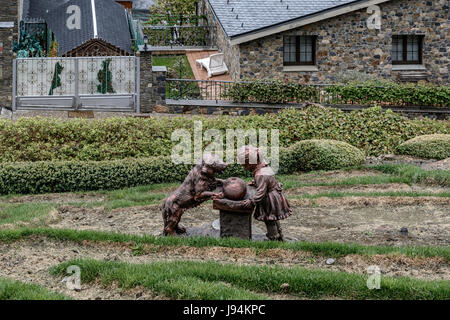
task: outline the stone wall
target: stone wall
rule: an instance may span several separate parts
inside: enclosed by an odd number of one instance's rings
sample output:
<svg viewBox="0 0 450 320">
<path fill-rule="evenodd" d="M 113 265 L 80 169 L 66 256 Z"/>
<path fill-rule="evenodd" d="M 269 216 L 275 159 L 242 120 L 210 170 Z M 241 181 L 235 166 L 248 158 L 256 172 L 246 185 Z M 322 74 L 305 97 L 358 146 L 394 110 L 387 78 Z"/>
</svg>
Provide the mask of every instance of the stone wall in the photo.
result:
<svg viewBox="0 0 450 320">
<path fill-rule="evenodd" d="M 158 112 L 158 107 L 165 106 L 166 102 L 166 86 L 167 68 L 164 66 L 152 66 L 153 81 L 152 79 L 153 85 L 153 94 L 152 101 L 153 111 Z"/>
<path fill-rule="evenodd" d="M 9 22 L 14 22 L 14 28 L 4 28 L 0 27 L 0 41 L 3 45 L 3 49 L 0 55 L 0 107 L 6 107 L 10 108 L 12 104 L 12 65 L 13 61 L 12 44 L 15 39 L 17 42 L 18 32 L 18 0 L 11 0 L 1 4 L 3 5 L 0 11 L 0 23 Z"/>
<path fill-rule="evenodd" d="M 140 60 L 140 106 L 141 112 L 145 113 L 152 112 L 151 105 L 152 107 L 153 89 L 153 85 L 152 62 L 152 52 L 148 51 L 141 51 L 136 54 Z"/>
<path fill-rule="evenodd" d="M 163 113 L 185 115 L 209 115 L 213 116 L 218 115 L 243 116 L 250 115 L 257 115 L 272 114 L 280 112 L 287 108 L 292 108 L 301 109 L 310 106 L 311 103 L 280 105 L 241 103 L 233 103 L 225 101 L 220 101 L 217 103 L 201 101 L 197 102 L 191 101 L 189 104 L 181 102 L 172 103 L 164 105 L 158 105 L 153 110 L 154 113 Z M 394 112 L 399 113 L 411 119 L 418 118 L 428 118 L 440 120 L 446 120 L 450 119 L 450 111 L 437 108 L 432 109 L 413 107 L 405 107 L 401 108 L 384 108 L 385 110 L 390 109 Z M 329 106 L 324 107 L 337 108 L 345 112 L 350 112 L 367 108 L 368 106 L 349 105 Z"/>
<path fill-rule="evenodd" d="M 207 19 L 209 25 L 215 26 L 216 34 L 215 39 L 215 43 L 220 52 L 224 53 L 224 60 L 229 70 L 229 74 L 233 80 L 239 80 L 240 67 L 239 63 L 235 63 L 239 60 L 239 47 L 231 45 L 229 40 L 219 22 L 214 16 L 214 14 L 207 0 L 202 0 L 199 8 L 202 13 L 206 15 Z"/>
<path fill-rule="evenodd" d="M 423 0 L 394 0 L 380 5 L 382 17 L 381 30 L 369 30 L 366 25 L 366 20 L 370 16 L 365 9 L 322 21 L 293 30 L 252 41 L 240 45 L 239 59 L 233 54 L 234 64 L 240 64 L 239 79 L 286 79 L 304 82 L 328 83 L 334 81 L 337 73 L 353 70 L 384 78 L 397 78 L 398 71 L 392 71 L 391 57 L 392 35 L 401 34 L 408 34 L 425 35 L 423 53 L 423 64 L 427 71 L 430 81 L 441 83 L 449 83 L 450 57 L 449 59 L 450 43 L 449 22 L 448 18 L 449 10 L 448 0 L 427 1 Z M 283 35 L 317 35 L 317 72 L 288 72 L 283 70 Z"/>
</svg>

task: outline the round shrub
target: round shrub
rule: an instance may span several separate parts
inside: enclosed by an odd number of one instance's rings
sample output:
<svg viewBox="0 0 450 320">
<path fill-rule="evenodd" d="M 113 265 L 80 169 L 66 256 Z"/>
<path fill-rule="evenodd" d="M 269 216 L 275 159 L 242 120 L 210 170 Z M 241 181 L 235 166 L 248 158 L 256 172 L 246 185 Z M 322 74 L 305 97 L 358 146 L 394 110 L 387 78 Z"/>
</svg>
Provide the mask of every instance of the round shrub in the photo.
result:
<svg viewBox="0 0 450 320">
<path fill-rule="evenodd" d="M 365 160 L 365 154 L 357 148 L 345 142 L 333 140 L 316 140 L 314 139 L 301 141 L 293 145 L 289 149 L 289 159 L 282 159 L 289 162 L 289 166 L 292 171 L 330 170 L 340 169 L 343 168 L 362 164 Z"/>
<path fill-rule="evenodd" d="M 445 159 L 450 157 L 450 134 L 435 134 L 431 135 L 425 135 L 416 137 L 403 143 L 396 148 L 396 154 L 403 155 L 408 155 L 421 158 L 434 159 L 440 160 Z"/>
</svg>

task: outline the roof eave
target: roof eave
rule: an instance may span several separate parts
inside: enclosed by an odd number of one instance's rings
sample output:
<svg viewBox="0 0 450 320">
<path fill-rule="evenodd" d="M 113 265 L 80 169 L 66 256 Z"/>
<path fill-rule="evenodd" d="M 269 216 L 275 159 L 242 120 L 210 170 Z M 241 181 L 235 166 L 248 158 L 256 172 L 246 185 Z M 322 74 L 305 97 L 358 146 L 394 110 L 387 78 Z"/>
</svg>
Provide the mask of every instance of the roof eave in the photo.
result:
<svg viewBox="0 0 450 320">
<path fill-rule="evenodd" d="M 237 45 L 268 36 L 300 27 L 306 25 L 321 21 L 358 10 L 374 5 L 380 4 L 392 0 L 360 0 L 329 9 L 325 10 L 301 17 L 293 19 L 259 29 L 236 35 L 229 37 L 231 45 Z"/>
</svg>

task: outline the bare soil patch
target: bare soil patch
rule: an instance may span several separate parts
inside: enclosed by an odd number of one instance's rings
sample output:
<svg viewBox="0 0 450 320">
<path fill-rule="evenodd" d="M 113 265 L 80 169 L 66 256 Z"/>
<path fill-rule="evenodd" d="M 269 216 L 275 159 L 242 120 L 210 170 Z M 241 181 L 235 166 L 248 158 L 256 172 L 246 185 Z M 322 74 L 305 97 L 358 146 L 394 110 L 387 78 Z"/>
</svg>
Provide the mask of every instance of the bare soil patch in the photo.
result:
<svg viewBox="0 0 450 320">
<path fill-rule="evenodd" d="M 414 258 L 398 255 L 380 255 L 370 256 L 350 255 L 336 259 L 334 265 L 326 265 L 326 257 L 316 256 L 306 252 L 277 249 L 261 251 L 248 248 L 227 248 L 215 247 L 197 248 L 191 247 L 145 246 L 143 254 L 138 256 L 133 255 L 132 244 L 100 243 L 86 241 L 81 244 L 69 241 L 65 242 L 54 241 L 43 237 L 35 237 L 11 243 L 0 243 L 0 276 L 7 277 L 30 283 L 36 283 L 44 286 L 51 290 L 58 291 L 77 299 L 165 299 L 164 295 L 156 295 L 144 288 L 134 288 L 130 290 L 122 290 L 116 285 L 105 287 L 99 282 L 88 284 L 82 283 L 82 290 L 78 292 L 68 289 L 65 283 L 61 281 L 63 277 L 52 277 L 47 270 L 52 266 L 71 259 L 91 258 L 96 260 L 117 261 L 132 263 L 148 263 L 154 261 L 172 261 L 179 260 L 202 261 L 211 261 L 244 265 L 278 265 L 288 267 L 299 266 L 307 268 L 349 272 L 366 274 L 369 265 L 378 265 L 385 276 L 408 276 L 428 280 L 450 280 L 450 264 L 441 258 Z M 295 298 L 289 295 L 275 295 L 269 297 L 277 299 Z"/>
<path fill-rule="evenodd" d="M 387 199 L 358 197 L 354 199 L 335 199 L 321 198 L 313 200 L 326 202 L 324 206 L 299 205 L 298 201 L 293 201 L 294 214 L 281 222 L 286 236 L 304 241 L 319 242 L 334 241 L 348 243 L 357 243 L 373 245 L 434 245 L 445 246 L 450 244 L 450 199 L 444 198 L 403 198 L 391 197 Z M 60 207 L 60 220 L 50 225 L 56 228 L 68 228 L 82 230 L 110 231 L 133 234 L 146 234 L 161 235 L 162 221 L 160 207 L 156 205 L 149 206 L 125 208 L 108 211 L 101 207 L 92 209 L 67 206 Z M 182 222 L 188 229 L 210 224 L 218 217 L 218 211 L 211 209 L 211 204 L 207 203 L 199 207 L 187 211 L 182 218 Z M 254 225 L 265 231 L 264 224 L 254 220 Z M 409 233 L 406 237 L 400 232 L 401 228 L 408 228 Z"/>
<path fill-rule="evenodd" d="M 88 193 L 84 194 L 64 193 L 50 193 L 48 194 L 31 195 L 21 196 L 16 196 L 9 198 L 4 202 L 9 203 L 61 203 L 89 202 L 105 201 L 106 197 L 104 195 Z"/>
<path fill-rule="evenodd" d="M 356 185 L 325 186 L 308 186 L 285 190 L 286 194 L 290 195 L 309 194 L 311 195 L 328 192 L 360 192 L 364 193 L 377 192 L 408 192 L 437 193 L 444 192 L 448 191 L 448 188 L 439 187 L 431 186 L 425 186 L 415 185 L 411 186 L 407 184 L 401 183 L 393 183 L 389 184 L 378 184 Z"/>
<path fill-rule="evenodd" d="M 322 172 L 302 173 L 298 175 L 298 180 L 308 183 L 312 183 L 335 182 L 340 180 L 354 177 L 373 176 L 377 176 L 382 175 L 380 172 L 372 170 L 360 170 L 354 169 L 356 170 L 341 171 L 343 170 L 335 170 Z"/>
</svg>

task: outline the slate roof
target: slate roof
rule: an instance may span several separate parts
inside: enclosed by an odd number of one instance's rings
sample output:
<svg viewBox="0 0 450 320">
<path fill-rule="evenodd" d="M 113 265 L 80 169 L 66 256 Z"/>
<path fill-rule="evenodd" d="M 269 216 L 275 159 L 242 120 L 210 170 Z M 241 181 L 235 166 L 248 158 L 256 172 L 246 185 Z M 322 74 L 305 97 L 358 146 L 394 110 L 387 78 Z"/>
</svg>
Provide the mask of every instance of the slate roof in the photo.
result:
<svg viewBox="0 0 450 320">
<path fill-rule="evenodd" d="M 63 55 L 70 51 L 95 38 L 91 1 L 89 0 L 69 0 L 63 4 L 49 11 L 46 15 L 46 20 L 49 27 L 55 35 L 58 45 L 59 53 Z M 128 21 L 126 14 L 126 9 L 113 0 L 95 0 L 95 5 L 97 28 L 97 38 L 105 41 L 129 53 L 133 53 L 132 49 L 131 38 Z M 68 30 L 66 23 L 68 17 L 67 7 L 71 5 L 79 5 L 81 12 L 81 29 Z"/>
<path fill-rule="evenodd" d="M 62 4 L 63 4 L 69 0 L 23 0 L 22 15 L 22 19 L 26 20 L 29 19 L 44 19 L 45 15 L 46 15 L 47 11 L 53 9 Z"/>
<path fill-rule="evenodd" d="M 236 37 L 241 35 L 270 27 L 330 9 L 353 2 L 357 2 L 360 0 L 208 0 L 224 30 L 229 37 Z"/>
</svg>

